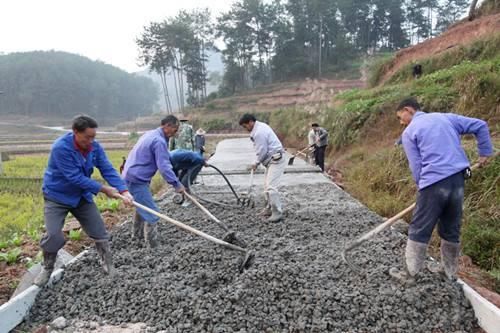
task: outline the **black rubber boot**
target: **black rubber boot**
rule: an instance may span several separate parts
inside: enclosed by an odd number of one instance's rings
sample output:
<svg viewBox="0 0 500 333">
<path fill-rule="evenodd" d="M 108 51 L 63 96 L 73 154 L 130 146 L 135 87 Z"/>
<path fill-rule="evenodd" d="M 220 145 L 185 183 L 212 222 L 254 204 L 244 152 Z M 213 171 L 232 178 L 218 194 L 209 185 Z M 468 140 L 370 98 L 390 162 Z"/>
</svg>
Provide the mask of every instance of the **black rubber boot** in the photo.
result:
<svg viewBox="0 0 500 333">
<path fill-rule="evenodd" d="M 144 221 L 140 214 L 136 211 L 134 218 L 133 225 L 133 234 L 132 236 L 134 240 L 138 240 L 142 241 L 143 238 L 144 240 Z"/>
<path fill-rule="evenodd" d="M 97 241 L 95 244 L 97 252 L 99 256 L 100 263 L 102 267 L 104 272 L 109 275 L 114 275 L 115 272 L 114 269 L 111 251 L 109 243 L 109 241 Z"/>
<path fill-rule="evenodd" d="M 48 253 L 44 251 L 43 254 L 43 258 L 42 269 L 41 271 L 35 279 L 34 284 L 40 287 L 42 287 L 46 285 L 47 284 L 54 269 L 55 264 L 57 259 L 57 253 Z"/>
<path fill-rule="evenodd" d="M 158 240 L 158 236 L 157 223 L 152 224 L 150 223 L 145 223 L 144 226 L 144 234 L 146 243 L 149 248 L 153 248 L 157 247 L 158 243 L 157 238 Z"/>
</svg>

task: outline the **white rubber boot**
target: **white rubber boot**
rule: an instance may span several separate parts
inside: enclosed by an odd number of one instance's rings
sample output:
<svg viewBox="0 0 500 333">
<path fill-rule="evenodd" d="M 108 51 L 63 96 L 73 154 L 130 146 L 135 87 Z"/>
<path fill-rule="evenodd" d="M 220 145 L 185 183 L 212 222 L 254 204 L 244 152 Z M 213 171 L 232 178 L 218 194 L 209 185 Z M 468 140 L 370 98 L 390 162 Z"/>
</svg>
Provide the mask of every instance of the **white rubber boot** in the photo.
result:
<svg viewBox="0 0 500 333">
<path fill-rule="evenodd" d="M 458 268 L 458 261 L 460 253 L 460 243 L 455 243 L 451 242 L 441 239 L 441 255 L 442 265 L 444 269 L 444 272 L 447 278 L 452 281 L 455 281 L 456 279 Z"/>
<path fill-rule="evenodd" d="M 425 263 L 428 244 L 424 243 L 416 242 L 408 239 L 406 249 L 406 265 L 405 270 L 401 271 L 396 268 L 390 268 L 389 274 L 394 278 L 400 282 L 404 284 L 415 284 L 415 277 L 420 271 Z"/>
</svg>

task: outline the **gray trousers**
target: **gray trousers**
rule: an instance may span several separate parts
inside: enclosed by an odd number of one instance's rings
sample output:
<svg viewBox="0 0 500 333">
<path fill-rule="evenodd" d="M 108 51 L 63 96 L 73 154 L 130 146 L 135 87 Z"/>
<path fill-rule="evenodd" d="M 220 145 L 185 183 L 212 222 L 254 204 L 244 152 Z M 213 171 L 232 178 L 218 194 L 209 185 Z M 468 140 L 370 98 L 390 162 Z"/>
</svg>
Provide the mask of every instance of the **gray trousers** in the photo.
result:
<svg viewBox="0 0 500 333">
<path fill-rule="evenodd" d="M 46 198 L 44 200 L 44 215 L 46 232 L 40 241 L 40 245 L 44 252 L 51 253 L 57 253 L 64 245 L 66 241 L 62 230 L 64 225 L 65 218 L 70 211 L 79 222 L 86 234 L 96 242 L 105 241 L 109 240 L 109 235 L 106 230 L 103 220 L 94 202 L 89 203 L 85 199 L 81 199 L 80 203 L 76 208 L 52 201 Z"/>
</svg>

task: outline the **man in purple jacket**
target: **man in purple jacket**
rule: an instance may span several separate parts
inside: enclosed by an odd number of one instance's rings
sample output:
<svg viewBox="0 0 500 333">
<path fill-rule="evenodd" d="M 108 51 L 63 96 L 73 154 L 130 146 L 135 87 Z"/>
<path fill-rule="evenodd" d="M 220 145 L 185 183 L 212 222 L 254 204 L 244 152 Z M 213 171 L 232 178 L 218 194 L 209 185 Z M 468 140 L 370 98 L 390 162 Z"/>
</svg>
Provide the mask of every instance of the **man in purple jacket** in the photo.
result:
<svg viewBox="0 0 500 333">
<path fill-rule="evenodd" d="M 407 126 L 402 135 L 402 141 L 412 174 L 418 188 L 416 208 L 410 225 L 406 250 L 406 269 L 402 271 L 395 268 L 390 269 L 390 275 L 401 282 L 410 284 L 414 282 L 414 278 L 421 269 L 426 259 L 426 252 L 434 227 L 438 224 L 438 230 L 441 240 L 441 266 L 439 271 L 444 273 L 451 281 L 456 278 L 460 248 L 460 229 L 464 191 L 464 179 L 470 176 L 469 162 L 460 143 L 461 134 L 473 134 L 476 138 L 480 157 L 479 161 L 480 165 L 484 165 L 492 154 L 493 150 L 487 123 L 478 119 L 465 117 L 451 113 L 425 113 L 421 111 L 418 102 L 413 98 L 409 98 L 402 101 L 397 109 L 397 115 L 401 124 Z"/>
<path fill-rule="evenodd" d="M 129 154 L 125 164 L 122 176 L 125 180 L 129 190 L 133 196 L 135 201 L 158 212 L 158 210 L 150 190 L 150 183 L 152 178 L 159 169 L 162 176 L 167 183 L 173 186 L 178 193 L 183 193 L 185 189 L 173 171 L 168 148 L 168 140 L 176 134 L 179 127 L 179 120 L 174 116 L 170 115 L 161 120 L 161 126 L 142 135 Z M 153 248 L 157 246 L 157 225 L 158 217 L 141 209 L 136 209 L 135 219 L 133 225 L 133 237 L 138 240 L 145 239 L 147 247 Z"/>
</svg>

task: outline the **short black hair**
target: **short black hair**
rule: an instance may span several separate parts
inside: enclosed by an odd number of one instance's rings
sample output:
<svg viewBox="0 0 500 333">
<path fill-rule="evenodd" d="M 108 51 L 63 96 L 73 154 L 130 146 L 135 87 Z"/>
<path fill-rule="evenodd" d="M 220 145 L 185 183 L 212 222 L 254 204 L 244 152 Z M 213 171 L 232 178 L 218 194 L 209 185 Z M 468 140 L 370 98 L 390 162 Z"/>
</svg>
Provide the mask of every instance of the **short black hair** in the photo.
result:
<svg viewBox="0 0 500 333">
<path fill-rule="evenodd" d="M 72 126 L 72 129 L 77 131 L 78 132 L 82 132 L 86 130 L 88 128 L 97 128 L 98 126 L 97 121 L 92 118 L 88 116 L 84 115 L 79 115 L 73 118 Z"/>
<path fill-rule="evenodd" d="M 311 127 L 319 127 L 319 124 L 317 123 L 313 123 L 312 122 Z"/>
<path fill-rule="evenodd" d="M 253 114 L 249 114 L 247 113 L 242 116 L 239 121 L 239 125 L 247 124 L 251 121 L 255 122 L 256 120 L 255 116 Z"/>
<path fill-rule="evenodd" d="M 401 101 L 396 110 L 396 111 L 400 111 L 401 110 L 405 107 L 410 107 L 417 111 L 421 109 L 420 105 L 414 97 L 408 97 Z"/>
<path fill-rule="evenodd" d="M 179 126 L 179 122 L 178 118 L 172 115 L 168 115 L 161 120 L 161 125 Z"/>
</svg>

